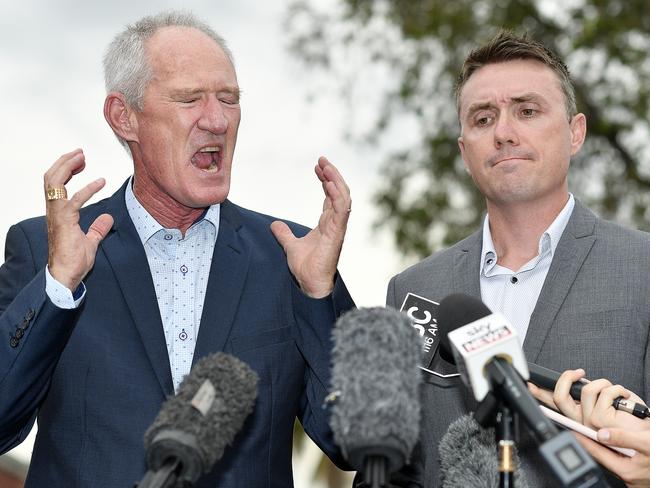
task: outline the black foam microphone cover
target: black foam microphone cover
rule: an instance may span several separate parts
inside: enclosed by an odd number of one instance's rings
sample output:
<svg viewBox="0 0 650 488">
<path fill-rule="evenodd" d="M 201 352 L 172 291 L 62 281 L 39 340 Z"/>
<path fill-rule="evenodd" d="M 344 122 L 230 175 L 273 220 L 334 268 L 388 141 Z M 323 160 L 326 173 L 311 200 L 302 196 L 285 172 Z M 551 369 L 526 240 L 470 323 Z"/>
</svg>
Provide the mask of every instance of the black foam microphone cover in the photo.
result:
<svg viewBox="0 0 650 488">
<path fill-rule="evenodd" d="M 241 360 L 224 353 L 215 353 L 200 359 L 181 383 L 177 394 L 163 403 L 160 412 L 144 436 L 149 470 L 155 472 L 171 461 L 178 462 L 177 481 L 193 483 L 203 474 L 209 471 L 241 428 L 247 416 L 252 412 L 257 394 L 257 374 Z"/>
<path fill-rule="evenodd" d="M 419 386 L 421 379 L 419 364 L 421 352 L 420 338 L 406 314 L 393 309 L 376 307 L 350 311 L 342 316 L 337 322 L 333 332 L 334 342 L 332 376 L 331 381 L 333 394 L 338 396 L 332 408 L 331 424 L 335 441 L 352 467 L 363 472 L 367 482 L 374 474 L 366 473 L 367 467 L 365 461 L 375 455 L 387 460 L 387 472 L 394 472 L 407 461 L 418 438 L 420 418 Z"/>
<path fill-rule="evenodd" d="M 481 300 L 469 295 L 461 293 L 449 295 L 440 301 L 438 313 L 438 332 L 440 335 L 440 356 L 446 361 L 455 365 L 455 358 L 454 358 L 448 336 L 449 333 L 463 326 L 487 316 L 493 313 Z"/>
</svg>

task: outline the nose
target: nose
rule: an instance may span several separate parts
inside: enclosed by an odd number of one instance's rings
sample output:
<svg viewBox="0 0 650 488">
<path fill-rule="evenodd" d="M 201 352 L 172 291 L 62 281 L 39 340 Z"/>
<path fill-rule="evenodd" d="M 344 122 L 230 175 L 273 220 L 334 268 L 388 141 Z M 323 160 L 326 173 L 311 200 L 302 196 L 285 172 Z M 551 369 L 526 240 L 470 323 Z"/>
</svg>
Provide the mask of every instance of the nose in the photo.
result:
<svg viewBox="0 0 650 488">
<path fill-rule="evenodd" d="M 215 97 L 209 97 L 204 107 L 200 118 L 198 122 L 198 128 L 211 132 L 215 134 L 221 134 L 225 133 L 228 127 L 228 119 L 221 101 L 220 101 Z"/>
<path fill-rule="evenodd" d="M 495 146 L 498 148 L 505 144 L 516 145 L 520 144 L 516 128 L 509 116 L 505 113 L 501 113 L 496 120 L 494 127 L 494 138 Z"/>
</svg>

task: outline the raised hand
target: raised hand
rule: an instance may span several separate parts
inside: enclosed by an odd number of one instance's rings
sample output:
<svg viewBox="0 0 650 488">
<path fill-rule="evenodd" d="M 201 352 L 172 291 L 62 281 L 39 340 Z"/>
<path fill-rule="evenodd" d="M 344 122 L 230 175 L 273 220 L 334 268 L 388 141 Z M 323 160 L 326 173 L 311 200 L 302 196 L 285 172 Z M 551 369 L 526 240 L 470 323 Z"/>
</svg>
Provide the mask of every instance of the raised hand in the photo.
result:
<svg viewBox="0 0 650 488">
<path fill-rule="evenodd" d="M 320 157 L 315 168 L 316 175 L 321 182 L 325 196 L 322 213 L 317 226 L 302 238 L 296 238 L 285 222 L 277 221 L 272 223 L 271 230 L 287 255 L 288 266 L 304 293 L 314 298 L 321 298 L 330 294 L 333 289 L 336 270 L 346 231 L 351 205 L 350 190 L 335 166 L 324 157 Z"/>
<path fill-rule="evenodd" d="M 46 215 L 48 235 L 48 267 L 52 276 L 72 291 L 76 289 L 86 275 L 93 267 L 99 242 L 107 235 L 113 224 L 113 218 L 107 214 L 99 215 L 89 228 L 88 232 L 84 232 L 79 225 L 79 211 L 84 204 L 106 184 L 102 177 L 86 185 L 69 199 L 65 198 L 65 184 L 76 174 L 85 168 L 85 157 L 81 148 L 60 157 L 44 175 L 44 188 L 46 196 Z"/>
</svg>

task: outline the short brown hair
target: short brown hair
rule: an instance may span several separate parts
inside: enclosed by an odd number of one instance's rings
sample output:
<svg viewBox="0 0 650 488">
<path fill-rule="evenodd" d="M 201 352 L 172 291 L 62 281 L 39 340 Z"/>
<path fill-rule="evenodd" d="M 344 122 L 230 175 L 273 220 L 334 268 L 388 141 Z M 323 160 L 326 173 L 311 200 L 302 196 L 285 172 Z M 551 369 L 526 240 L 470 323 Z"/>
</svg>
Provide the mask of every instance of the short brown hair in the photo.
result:
<svg viewBox="0 0 650 488">
<path fill-rule="evenodd" d="M 525 36 L 521 37 L 516 35 L 510 31 L 503 30 L 485 44 L 473 49 L 466 58 L 456 83 L 455 94 L 458 113 L 460 113 L 460 96 L 462 88 L 473 73 L 485 65 L 516 60 L 533 60 L 538 61 L 549 67 L 558 77 L 564 95 L 567 114 L 569 118 L 577 113 L 575 91 L 568 68 L 558 55 L 542 44 Z"/>
</svg>

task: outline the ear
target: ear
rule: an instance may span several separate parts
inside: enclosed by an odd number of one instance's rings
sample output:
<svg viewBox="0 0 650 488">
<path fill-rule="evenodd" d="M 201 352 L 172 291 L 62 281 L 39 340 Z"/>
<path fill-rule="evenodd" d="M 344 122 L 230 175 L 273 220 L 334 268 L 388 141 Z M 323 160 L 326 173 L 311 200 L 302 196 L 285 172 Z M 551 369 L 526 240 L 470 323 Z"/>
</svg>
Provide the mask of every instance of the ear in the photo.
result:
<svg viewBox="0 0 650 488">
<path fill-rule="evenodd" d="M 104 117 L 115 133 L 120 137 L 128 142 L 139 142 L 138 137 L 138 130 L 137 118 L 134 110 L 126 101 L 123 94 L 118 92 L 111 92 L 106 97 L 104 105 Z"/>
<path fill-rule="evenodd" d="M 471 175 L 470 169 L 465 156 L 465 150 L 463 136 L 459 136 L 457 140 L 461 155 L 462 158 L 464 163 L 466 172 Z"/>
<path fill-rule="evenodd" d="M 586 135 L 586 118 L 584 114 L 579 113 L 572 117 L 570 122 L 571 140 L 571 157 L 578 153 L 582 146 L 584 142 Z"/>
</svg>

